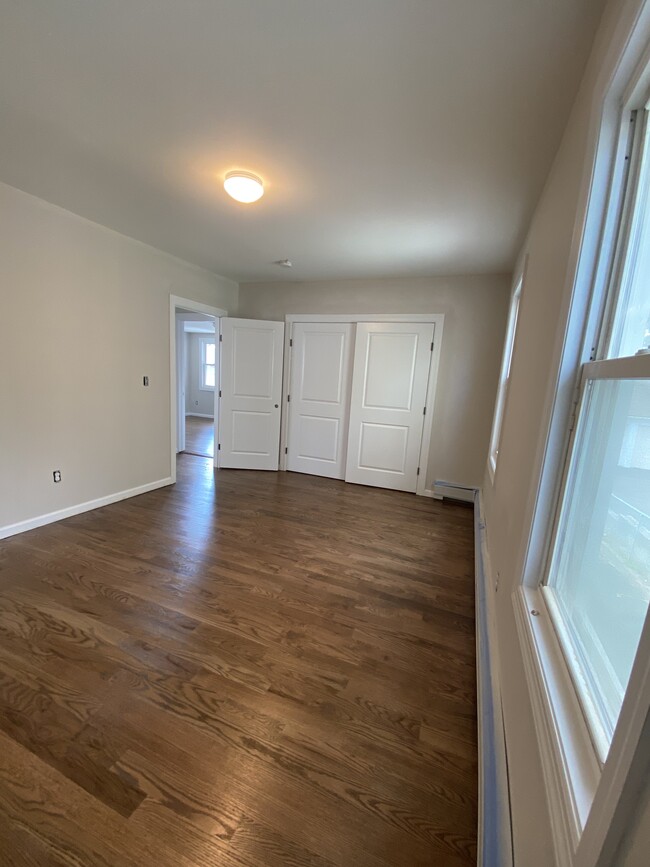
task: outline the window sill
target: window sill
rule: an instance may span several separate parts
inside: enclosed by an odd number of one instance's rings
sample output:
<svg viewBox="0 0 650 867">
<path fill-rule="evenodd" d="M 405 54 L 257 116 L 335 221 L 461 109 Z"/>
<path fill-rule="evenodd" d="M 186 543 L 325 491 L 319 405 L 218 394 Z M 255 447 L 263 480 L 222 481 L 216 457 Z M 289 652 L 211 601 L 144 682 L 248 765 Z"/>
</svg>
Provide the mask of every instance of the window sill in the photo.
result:
<svg viewBox="0 0 650 867">
<path fill-rule="evenodd" d="M 542 766 L 557 863 L 561 865 L 574 865 L 576 852 L 602 773 L 590 735 L 541 590 L 521 587 L 513 595 L 514 612 L 531 702 Z"/>
</svg>

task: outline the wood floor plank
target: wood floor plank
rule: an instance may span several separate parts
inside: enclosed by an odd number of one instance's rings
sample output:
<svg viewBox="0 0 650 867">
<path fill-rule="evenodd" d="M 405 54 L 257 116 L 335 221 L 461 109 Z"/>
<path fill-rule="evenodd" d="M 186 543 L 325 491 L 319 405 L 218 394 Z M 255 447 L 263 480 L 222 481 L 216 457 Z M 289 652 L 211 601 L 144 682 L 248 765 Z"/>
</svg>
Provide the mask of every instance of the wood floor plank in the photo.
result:
<svg viewBox="0 0 650 867">
<path fill-rule="evenodd" d="M 5 540 L 0 547 L 0 835 L 0 867 L 32 864 L 249 867 L 464 867 L 476 863 L 477 769 L 472 512 L 465 507 L 298 474 L 213 470 L 209 461 L 183 454 L 179 457 L 177 484 Z"/>
</svg>

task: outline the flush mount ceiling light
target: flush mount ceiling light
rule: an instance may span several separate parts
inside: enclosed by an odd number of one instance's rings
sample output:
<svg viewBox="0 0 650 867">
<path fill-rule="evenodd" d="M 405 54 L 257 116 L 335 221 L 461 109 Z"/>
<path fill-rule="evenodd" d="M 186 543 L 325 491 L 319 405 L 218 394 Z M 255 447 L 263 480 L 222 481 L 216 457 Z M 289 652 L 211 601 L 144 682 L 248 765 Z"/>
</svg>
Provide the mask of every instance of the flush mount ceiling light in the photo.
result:
<svg viewBox="0 0 650 867">
<path fill-rule="evenodd" d="M 263 195 L 264 191 L 263 184 L 260 178 L 253 174 L 245 171 L 231 171 L 226 174 L 224 185 L 226 192 L 234 199 L 243 203 L 251 203 L 256 201 Z"/>
</svg>

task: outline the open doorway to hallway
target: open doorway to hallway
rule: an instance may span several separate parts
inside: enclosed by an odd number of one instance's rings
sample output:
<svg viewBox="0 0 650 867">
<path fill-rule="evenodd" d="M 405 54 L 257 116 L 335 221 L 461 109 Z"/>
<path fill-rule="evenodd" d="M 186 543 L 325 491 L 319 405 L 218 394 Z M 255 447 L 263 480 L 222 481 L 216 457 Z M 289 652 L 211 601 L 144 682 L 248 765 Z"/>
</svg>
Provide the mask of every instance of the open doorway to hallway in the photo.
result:
<svg viewBox="0 0 650 867">
<path fill-rule="evenodd" d="M 170 305 L 171 462 L 170 472 L 172 479 L 176 481 L 176 463 L 179 453 L 195 455 L 209 459 L 213 467 L 217 466 L 215 445 L 218 441 L 216 433 L 219 422 L 219 352 L 220 318 L 227 315 L 227 311 L 171 294 Z"/>
</svg>

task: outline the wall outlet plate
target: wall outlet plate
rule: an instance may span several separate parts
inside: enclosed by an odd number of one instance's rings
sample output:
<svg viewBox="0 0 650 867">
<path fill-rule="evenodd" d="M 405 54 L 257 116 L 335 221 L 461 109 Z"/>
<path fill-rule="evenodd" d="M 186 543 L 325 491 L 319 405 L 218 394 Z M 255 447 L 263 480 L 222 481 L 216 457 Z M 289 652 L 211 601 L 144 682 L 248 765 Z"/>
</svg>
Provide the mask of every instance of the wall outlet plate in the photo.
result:
<svg viewBox="0 0 650 867">
<path fill-rule="evenodd" d="M 59 470 L 54 470 L 53 473 L 53 479 L 54 483 L 58 483 L 62 481 L 61 471 Z"/>
</svg>

